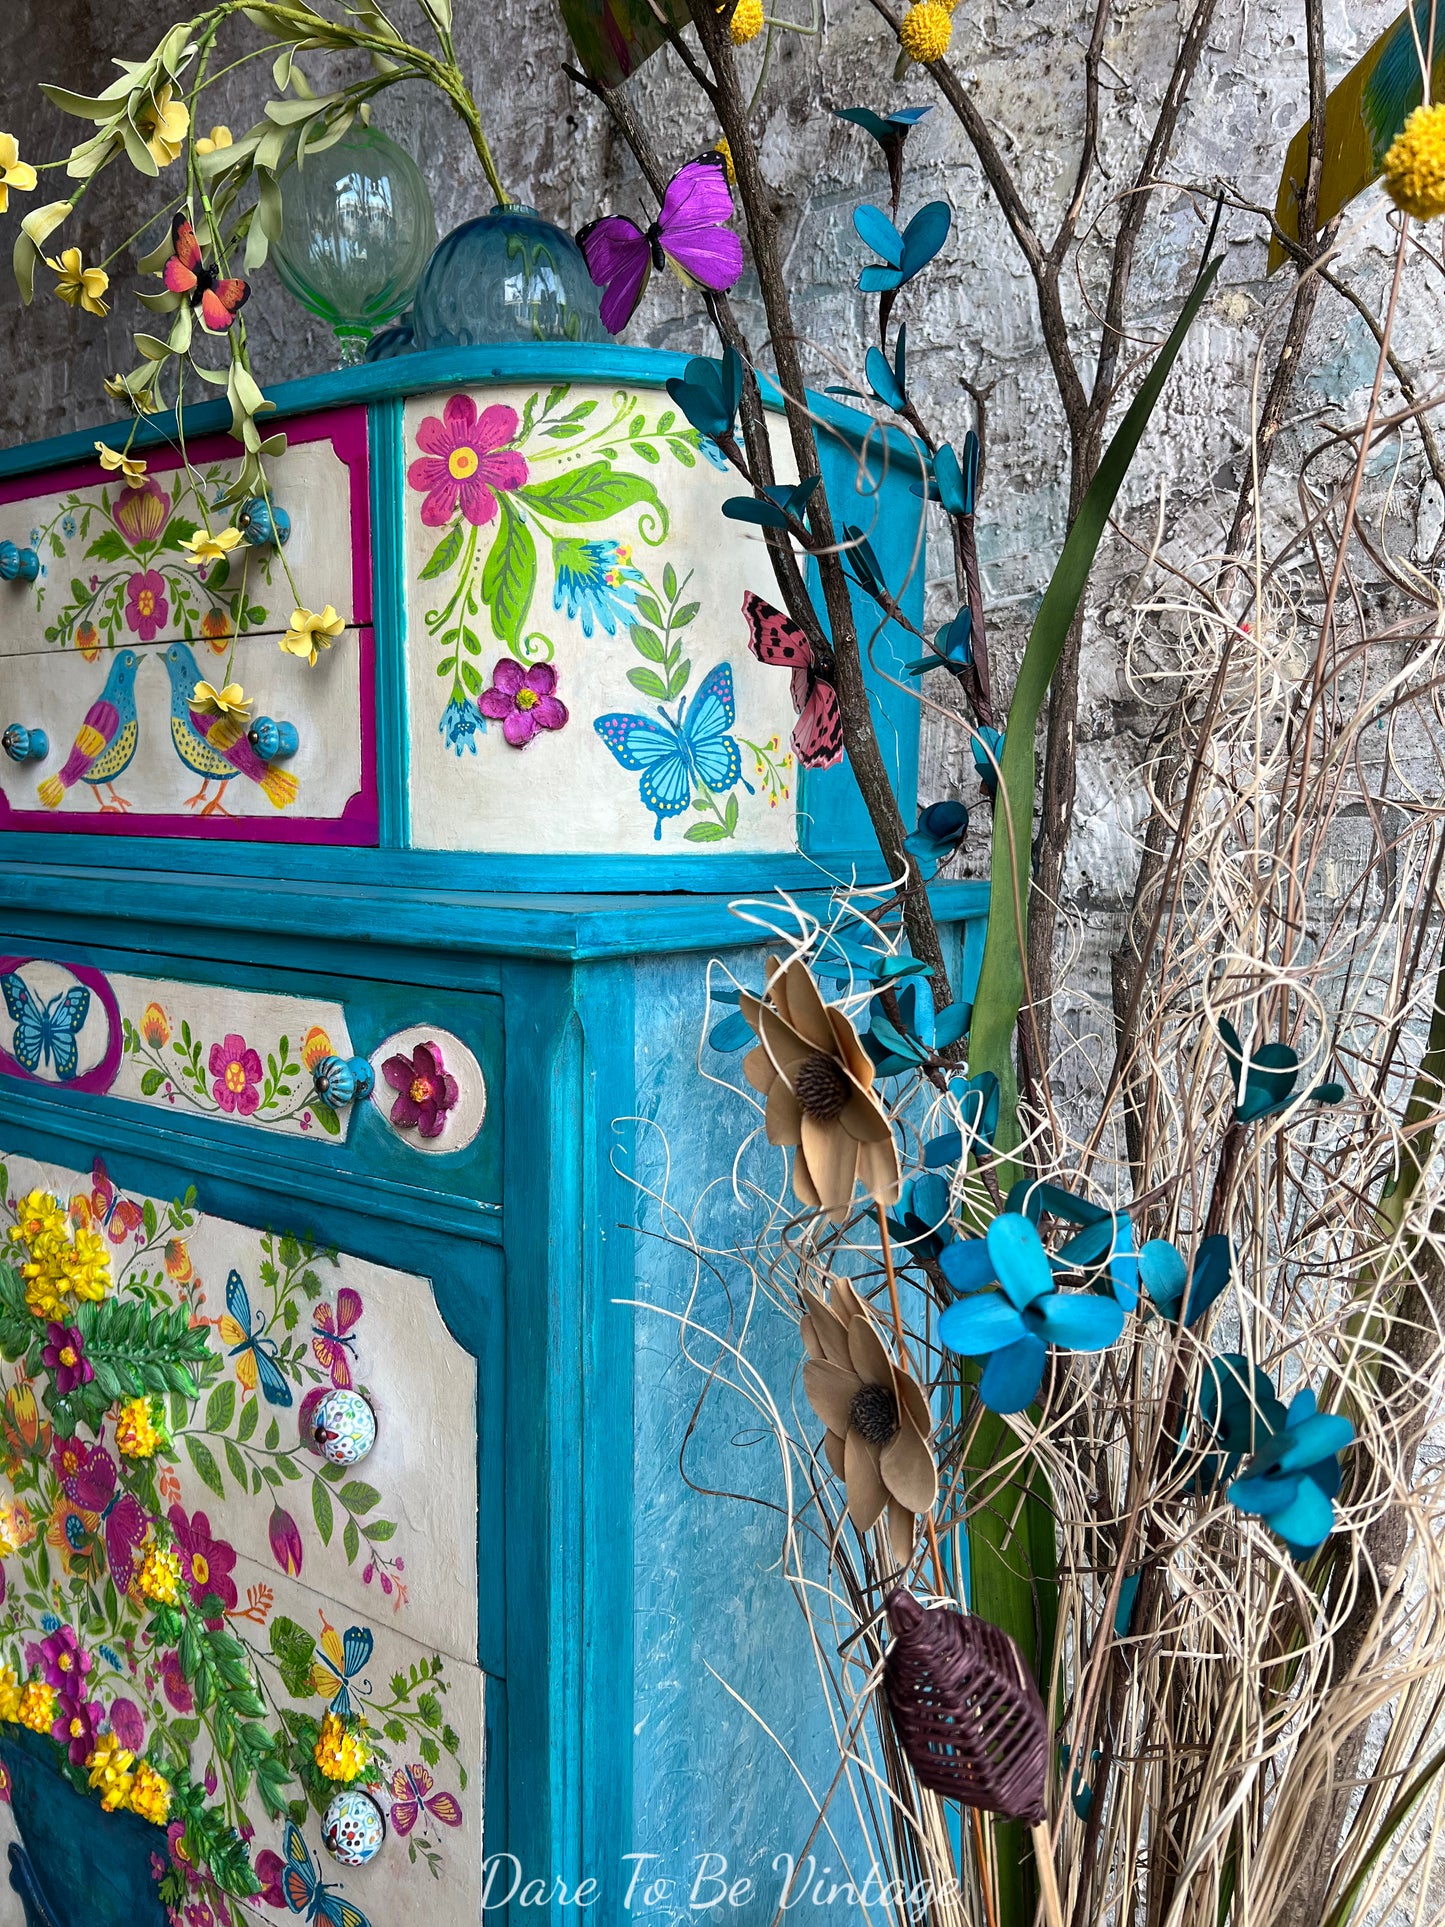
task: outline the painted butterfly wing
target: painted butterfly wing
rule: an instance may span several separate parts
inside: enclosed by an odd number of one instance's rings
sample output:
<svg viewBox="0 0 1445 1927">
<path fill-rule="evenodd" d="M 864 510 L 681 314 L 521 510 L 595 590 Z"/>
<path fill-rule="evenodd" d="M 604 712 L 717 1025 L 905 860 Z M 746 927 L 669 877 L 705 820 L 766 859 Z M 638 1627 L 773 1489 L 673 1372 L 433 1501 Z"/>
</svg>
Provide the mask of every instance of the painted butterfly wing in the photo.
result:
<svg viewBox="0 0 1445 1927">
<path fill-rule="evenodd" d="M 336 1306 L 336 1327 L 338 1334 L 344 1336 L 359 1321 L 364 1308 L 361 1296 L 354 1288 L 344 1286 L 338 1291 Z"/>
<path fill-rule="evenodd" d="M 105 1539 L 109 1568 L 119 1590 L 123 1593 L 129 1589 L 134 1572 L 136 1551 L 145 1539 L 149 1522 L 144 1509 L 132 1494 L 122 1493 L 107 1512 L 105 1519 Z"/>
<path fill-rule="evenodd" d="M 304 1872 L 296 1866 L 288 1866 L 283 1871 L 281 1881 L 282 1890 L 289 1909 L 298 1915 L 307 1913 L 315 1892 L 317 1875 L 309 1868 Z"/>
<path fill-rule="evenodd" d="M 199 302 L 199 311 L 203 327 L 210 333 L 222 333 L 230 328 L 238 312 L 249 298 L 250 284 L 241 278 L 220 278 L 201 291 Z"/>
<path fill-rule="evenodd" d="M 106 1221 L 107 1235 L 112 1243 L 119 1244 L 144 1225 L 144 1216 L 141 1207 L 131 1200 L 121 1198 L 116 1200 Z"/>
<path fill-rule="evenodd" d="M 15 1024 L 12 1045 L 14 1057 L 28 1071 L 35 1072 L 39 1069 L 44 1041 L 42 1013 L 24 982 L 17 975 L 9 974 L 3 978 L 5 1002 Z"/>
<path fill-rule="evenodd" d="M 462 1824 L 464 1815 L 456 1796 L 444 1790 L 426 1800 L 425 1804 L 429 1812 L 446 1825 L 456 1827 Z"/>
<path fill-rule="evenodd" d="M 692 765 L 701 781 L 717 794 L 731 790 L 741 777 L 741 756 L 737 743 L 729 733 L 736 717 L 731 666 L 725 662 L 716 666 L 704 679 L 683 718 L 682 732 Z"/>
<path fill-rule="evenodd" d="M 647 236 L 627 217 L 608 216 L 587 225 L 576 236 L 592 279 L 604 291 L 600 305 L 600 317 L 610 333 L 617 334 L 627 325 L 641 300 L 652 266 L 652 252 Z"/>
<path fill-rule="evenodd" d="M 318 1895 L 315 1919 L 325 1927 L 371 1927 L 367 1917 L 351 1902 L 339 1893 L 331 1891 L 323 1887 Z"/>
<path fill-rule="evenodd" d="M 672 178 L 664 192 L 657 230 L 659 241 L 666 254 L 689 279 L 717 293 L 733 287 L 742 272 L 743 252 L 741 238 L 724 224 L 732 218 L 734 210 L 722 157 L 713 152 L 685 164 Z"/>
<path fill-rule="evenodd" d="M 688 750 L 678 727 L 665 717 L 662 724 L 636 714 L 613 712 L 594 719 L 594 727 L 620 765 L 625 769 L 643 772 L 639 790 L 641 800 L 656 816 L 654 838 L 660 841 L 662 821 L 685 811 L 691 796 L 691 773 Z"/>
<path fill-rule="evenodd" d="M 347 1679 L 354 1676 L 370 1661 L 374 1648 L 374 1635 L 368 1627 L 352 1626 L 347 1629 L 343 1637 L 343 1668 Z"/>
<path fill-rule="evenodd" d="M 758 661 L 773 666 L 810 669 L 813 663 L 812 646 L 805 632 L 788 616 L 750 590 L 744 593 L 742 610 L 748 629 L 749 650 Z"/>
<path fill-rule="evenodd" d="M 75 985 L 52 1000 L 42 1015 L 43 1044 L 47 1055 L 53 1058 L 58 1076 L 63 1080 L 73 1079 L 78 1068 L 77 1034 L 83 1027 L 89 1011 L 91 993 L 84 985 Z"/>
<path fill-rule="evenodd" d="M 292 1390 L 278 1363 L 275 1342 L 257 1335 L 250 1342 L 251 1351 L 254 1358 L 261 1391 L 269 1404 L 288 1409 L 293 1403 Z"/>
<path fill-rule="evenodd" d="M 106 1510 L 115 1495 L 118 1475 L 115 1462 L 102 1446 L 98 1445 L 85 1451 L 76 1470 L 61 1480 L 62 1489 L 76 1505 L 99 1516 Z"/>
<path fill-rule="evenodd" d="M 252 1333 L 253 1315 L 247 1288 L 238 1271 L 232 1268 L 227 1279 L 225 1299 L 228 1314 L 249 1341 Z"/>
<path fill-rule="evenodd" d="M 403 1837 L 413 1829 L 420 1815 L 420 1804 L 414 1799 L 404 1799 L 393 1802 L 390 1816 L 393 1827 L 398 1834 Z"/>
</svg>

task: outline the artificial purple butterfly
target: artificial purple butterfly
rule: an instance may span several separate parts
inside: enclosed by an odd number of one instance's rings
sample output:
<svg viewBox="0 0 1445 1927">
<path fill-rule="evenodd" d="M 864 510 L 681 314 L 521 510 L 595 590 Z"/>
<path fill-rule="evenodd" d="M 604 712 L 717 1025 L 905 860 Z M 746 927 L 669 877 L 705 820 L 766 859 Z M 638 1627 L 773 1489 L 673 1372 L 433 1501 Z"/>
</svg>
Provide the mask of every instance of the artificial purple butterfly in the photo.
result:
<svg viewBox="0 0 1445 1927">
<path fill-rule="evenodd" d="M 130 1586 L 136 1551 L 144 1539 L 150 1522 L 138 1499 L 117 1486 L 117 1463 L 100 1443 L 88 1448 L 73 1439 L 56 1448 L 60 1487 L 76 1507 L 95 1516 L 93 1530 L 103 1526 L 109 1568 L 122 1592 Z"/>
<path fill-rule="evenodd" d="M 724 225 L 734 213 L 722 155 L 711 152 L 685 164 L 666 185 L 659 217 L 645 233 L 626 217 L 606 216 L 581 229 L 577 237 L 593 281 L 604 289 L 600 307 L 601 319 L 610 332 L 617 335 L 636 312 L 651 271 L 669 261 L 688 283 L 725 293 L 739 278 L 744 260 L 741 239 Z"/>
</svg>

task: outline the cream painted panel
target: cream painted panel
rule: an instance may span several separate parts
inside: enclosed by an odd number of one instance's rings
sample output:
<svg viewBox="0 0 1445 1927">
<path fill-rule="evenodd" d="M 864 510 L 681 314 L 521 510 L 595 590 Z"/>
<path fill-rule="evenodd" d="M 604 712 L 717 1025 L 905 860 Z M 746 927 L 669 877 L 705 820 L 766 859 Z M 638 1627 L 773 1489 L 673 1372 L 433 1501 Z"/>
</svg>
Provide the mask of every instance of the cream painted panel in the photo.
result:
<svg viewBox="0 0 1445 1927">
<path fill-rule="evenodd" d="M 96 484 L 45 492 L 45 477 L 35 478 L 36 495 L 0 504 L 0 538 L 37 549 L 43 571 L 35 583 L 0 582 L 0 657 L 46 648 L 107 647 L 232 631 L 239 625 L 238 588 L 243 586 L 253 614 L 245 627 L 274 634 L 288 625 L 294 594 L 273 547 L 240 548 L 222 583 L 211 569 L 199 575 L 179 545 L 203 520 L 213 530 L 224 526 L 228 512 L 209 506 L 231 483 L 234 463 L 202 463 L 192 479 L 154 457 L 151 485 L 137 492 L 118 484 L 93 464 Z M 272 499 L 290 515 L 293 530 L 284 556 L 304 605 L 319 610 L 327 601 L 351 619 L 353 572 L 349 470 L 326 439 L 296 444 L 269 467 Z"/>
<path fill-rule="evenodd" d="M 297 754 L 264 773 L 242 743 L 237 751 L 244 768 L 220 783 L 185 764 L 172 734 L 172 686 L 166 648 L 158 644 L 105 652 L 93 663 L 75 652 L 11 655 L 0 669 L 0 728 L 14 722 L 46 730 L 50 751 L 44 761 L 18 764 L 0 755 L 0 792 L 13 810 L 44 814 L 43 786 L 62 775 L 89 706 L 107 692 L 126 723 L 133 705 L 136 731 L 133 759 L 107 783 L 76 776 L 60 796 L 54 815 L 76 818 L 77 828 L 100 810 L 124 808 L 148 816 L 173 814 L 179 818 L 338 818 L 362 785 L 360 631 L 349 630 L 312 666 L 280 650 L 275 637 L 248 636 L 236 645 L 232 674 L 252 699 L 252 714 L 294 723 L 300 736 Z M 201 678 L 220 684 L 228 658 L 203 646 L 180 643 Z M 111 758 L 102 751 L 95 764 L 103 768 Z"/>
<path fill-rule="evenodd" d="M 741 607 L 746 588 L 775 601 L 777 592 L 760 534 L 721 517 L 720 503 L 740 491 L 735 475 L 721 472 L 663 392 L 577 385 L 550 390 L 508 386 L 438 394 L 407 402 L 405 508 L 413 841 L 420 847 L 518 852 L 782 851 L 794 849 L 797 773 L 789 739 L 794 720 L 788 674 L 751 658 Z M 500 661 L 551 662 L 568 722 L 513 748 L 496 720 L 482 725 L 475 703 Z M 614 739 L 660 753 L 663 771 L 677 776 L 682 809 L 660 821 L 641 796 L 641 771 L 624 768 L 593 724 L 608 714 L 635 715 L 653 728 L 609 725 Z M 735 720 L 698 698 L 713 671 L 730 670 Z M 704 760 L 689 771 L 674 726 L 682 718 L 683 735 Z M 738 745 L 737 780 L 731 781 L 729 741 Z M 779 474 L 789 472 L 779 443 Z"/>
</svg>

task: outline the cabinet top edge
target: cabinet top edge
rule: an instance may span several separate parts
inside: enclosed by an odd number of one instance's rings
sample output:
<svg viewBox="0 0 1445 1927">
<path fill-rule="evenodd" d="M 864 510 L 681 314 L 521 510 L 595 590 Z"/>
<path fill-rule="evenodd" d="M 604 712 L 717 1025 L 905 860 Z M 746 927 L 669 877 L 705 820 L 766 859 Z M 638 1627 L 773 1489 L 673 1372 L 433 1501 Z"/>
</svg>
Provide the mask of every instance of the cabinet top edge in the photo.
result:
<svg viewBox="0 0 1445 1927">
<path fill-rule="evenodd" d="M 266 387 L 276 411 L 264 419 L 277 423 L 299 415 L 355 405 L 401 400 L 448 386 L 556 380 L 658 389 L 685 372 L 690 356 L 617 344 L 518 343 L 418 352 L 371 364 L 333 370 Z M 816 422 L 852 446 L 866 445 L 871 458 L 921 473 L 920 455 L 906 435 L 824 395 L 809 391 L 809 408 Z M 0 451 L 0 479 L 36 472 L 91 457 L 97 440 L 121 447 L 130 435 L 130 422 L 120 420 Z M 186 408 L 186 433 L 191 436 L 225 432 L 231 420 L 228 404 L 217 399 Z M 170 411 L 140 423 L 131 444 L 140 449 L 175 442 L 176 416 Z M 770 379 L 759 371 L 765 405 L 781 412 L 782 397 Z"/>
</svg>

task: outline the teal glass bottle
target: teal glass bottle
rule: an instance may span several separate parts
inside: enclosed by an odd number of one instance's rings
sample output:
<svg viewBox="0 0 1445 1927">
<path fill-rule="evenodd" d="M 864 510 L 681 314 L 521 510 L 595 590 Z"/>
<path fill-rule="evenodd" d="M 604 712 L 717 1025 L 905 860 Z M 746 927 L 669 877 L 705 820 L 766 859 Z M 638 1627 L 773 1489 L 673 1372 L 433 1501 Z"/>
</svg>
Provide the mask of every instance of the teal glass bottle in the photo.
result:
<svg viewBox="0 0 1445 1927">
<path fill-rule="evenodd" d="M 309 311 L 328 323 L 338 338 L 343 365 L 361 361 L 368 339 L 405 310 L 436 242 L 436 222 L 426 182 L 413 158 L 377 128 L 357 125 L 332 146 L 311 153 L 281 176 L 283 211 L 280 237 L 270 251 L 284 285 Z"/>
<path fill-rule="evenodd" d="M 608 341 L 599 313 L 599 294 L 573 236 L 540 218 L 534 210 L 512 204 L 465 223 L 441 240 L 424 271 L 412 306 L 416 347 L 424 350 L 526 340 Z"/>
</svg>

